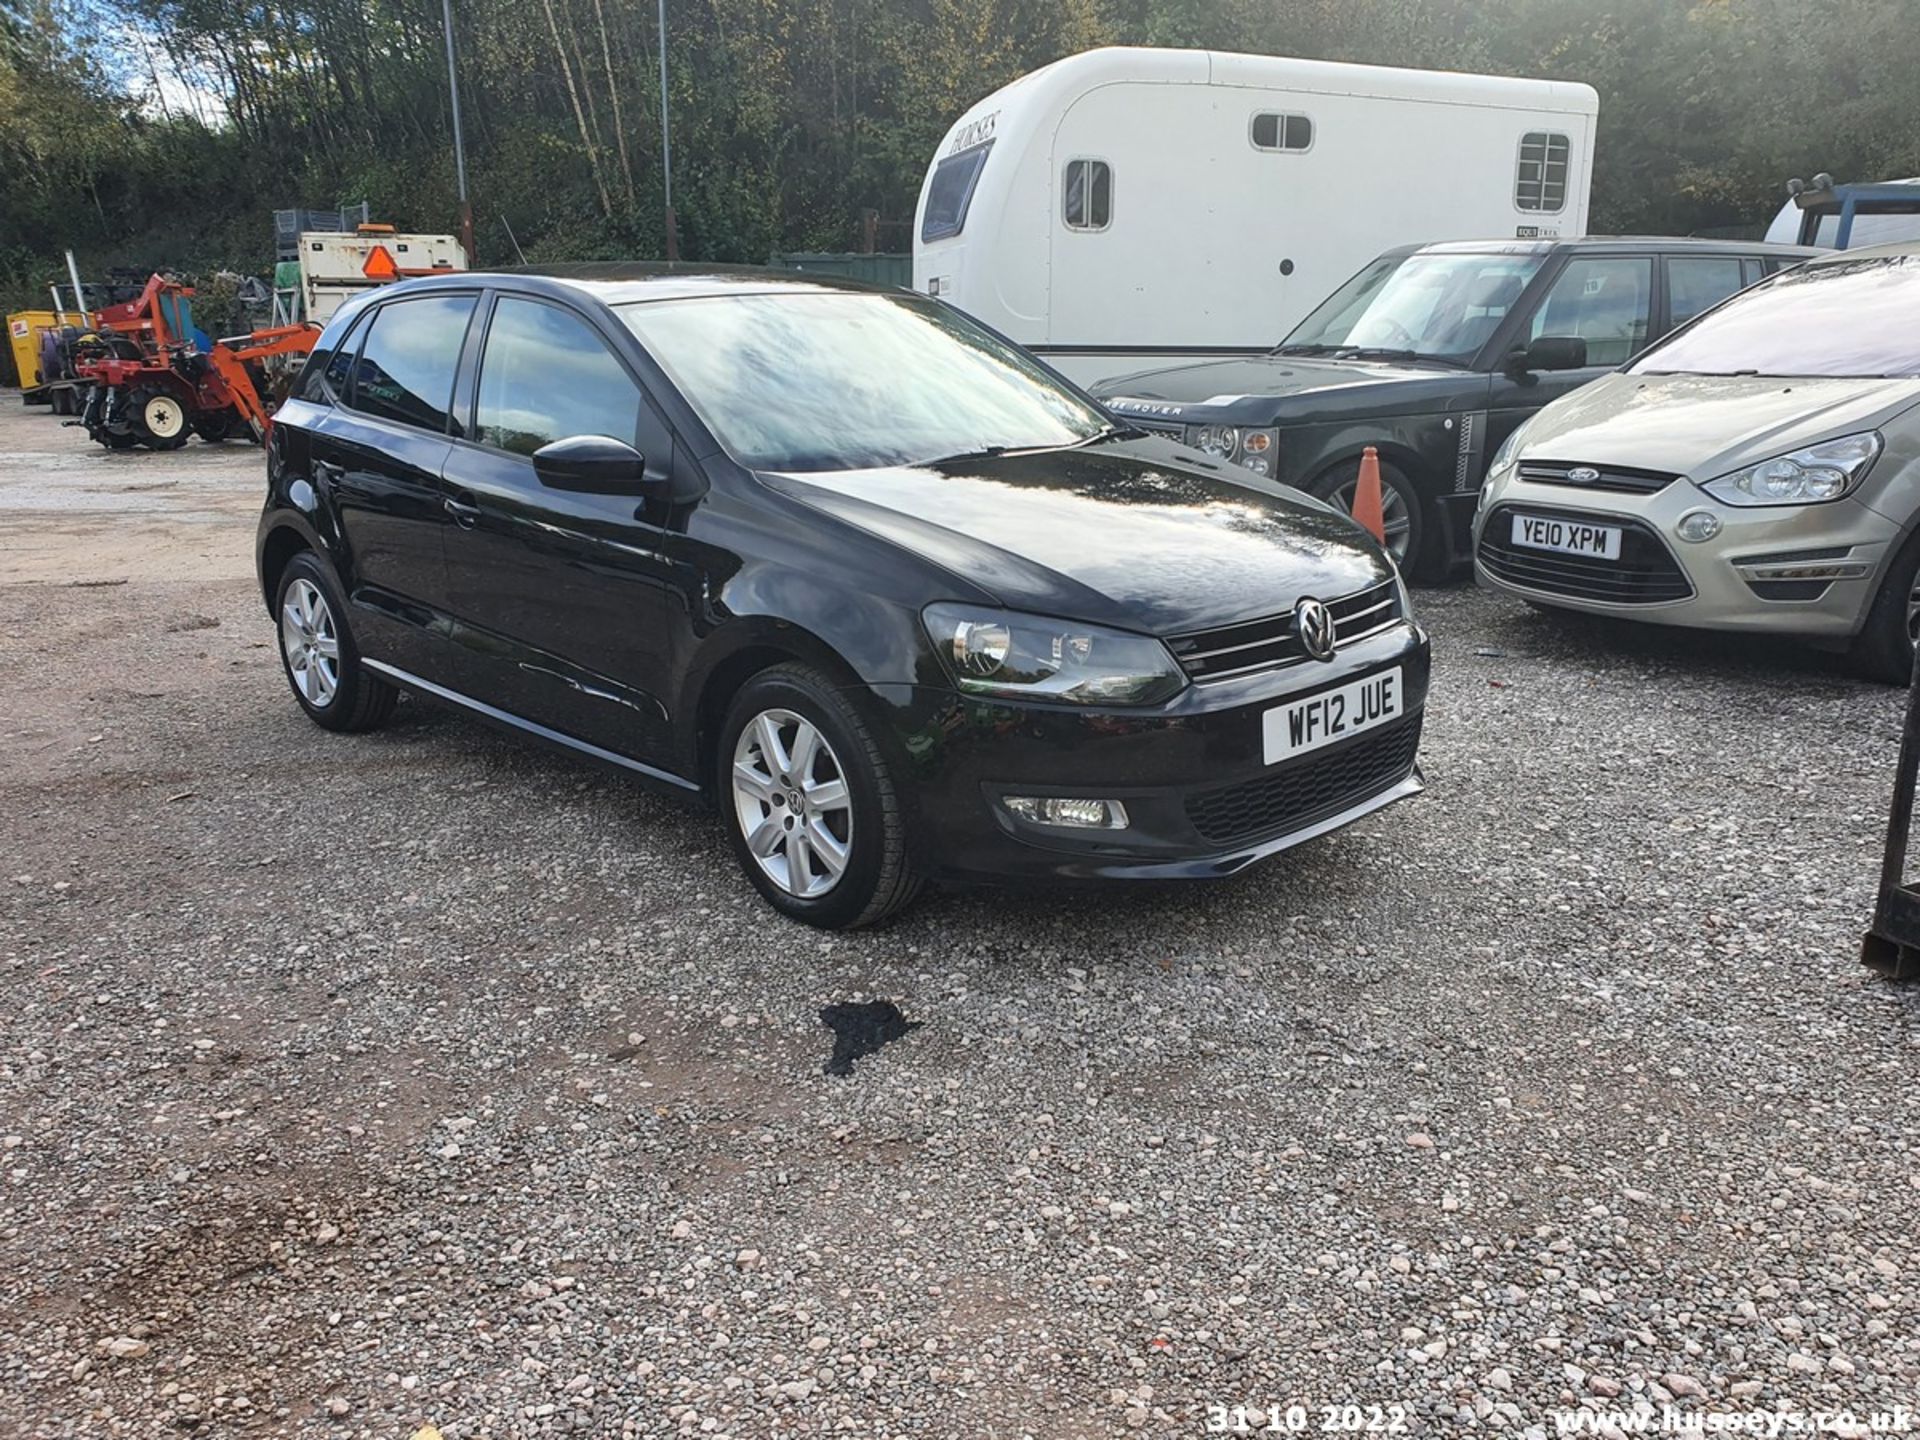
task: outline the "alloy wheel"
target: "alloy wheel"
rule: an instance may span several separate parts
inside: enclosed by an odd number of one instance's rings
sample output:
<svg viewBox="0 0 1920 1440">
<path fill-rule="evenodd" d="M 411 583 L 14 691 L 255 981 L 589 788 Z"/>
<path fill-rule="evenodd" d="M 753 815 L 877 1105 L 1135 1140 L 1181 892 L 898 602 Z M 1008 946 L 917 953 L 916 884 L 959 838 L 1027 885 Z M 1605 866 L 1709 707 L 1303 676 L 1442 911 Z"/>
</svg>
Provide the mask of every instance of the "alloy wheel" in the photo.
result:
<svg viewBox="0 0 1920 1440">
<path fill-rule="evenodd" d="M 1383 517 L 1386 540 L 1385 547 L 1397 562 L 1405 562 L 1411 533 L 1411 518 L 1405 501 L 1399 490 L 1383 483 L 1381 488 Z M 1357 477 L 1340 485 L 1328 498 L 1328 502 L 1344 514 L 1351 515 L 1358 482 Z"/>
<path fill-rule="evenodd" d="M 339 686 L 339 644 L 334 619 L 324 594 L 309 580 L 297 577 L 285 592 L 281 618 L 281 644 L 291 678 L 300 695 L 315 709 L 323 709 L 333 701 Z"/>
<path fill-rule="evenodd" d="M 799 898 L 816 898 L 830 892 L 845 874 L 852 852 L 852 802 L 843 768 L 829 743 L 813 723 L 787 709 L 770 709 L 757 714 L 742 730 L 733 752 L 732 783 L 735 815 L 748 849 L 766 876 L 787 893 Z"/>
<path fill-rule="evenodd" d="M 1917 573 L 1907 597 L 1905 610 L 1906 632 L 1910 642 L 1920 644 L 1920 573 Z"/>
</svg>

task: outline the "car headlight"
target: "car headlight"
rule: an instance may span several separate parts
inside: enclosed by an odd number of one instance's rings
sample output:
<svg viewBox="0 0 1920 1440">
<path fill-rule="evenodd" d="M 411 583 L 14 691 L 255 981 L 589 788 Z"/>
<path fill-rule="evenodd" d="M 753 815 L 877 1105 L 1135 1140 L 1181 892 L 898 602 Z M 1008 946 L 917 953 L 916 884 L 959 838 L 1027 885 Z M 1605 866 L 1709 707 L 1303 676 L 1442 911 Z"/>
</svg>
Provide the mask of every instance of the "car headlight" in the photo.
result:
<svg viewBox="0 0 1920 1440">
<path fill-rule="evenodd" d="M 1238 428 L 1230 426 L 1203 425 L 1188 427 L 1187 441 L 1192 447 L 1217 458 L 1231 460 L 1239 446 L 1240 438 Z"/>
<path fill-rule="evenodd" d="M 1747 507 L 1822 503 L 1842 498 L 1855 487 L 1884 448 L 1880 434 L 1869 431 L 1841 437 L 1751 465 L 1700 484 L 1704 492 L 1729 505 Z"/>
<path fill-rule="evenodd" d="M 1488 466 L 1489 475 L 1512 464 L 1515 458 L 1524 426 L 1514 428 L 1498 448 Z"/>
<path fill-rule="evenodd" d="M 1155 639 L 1092 625 L 954 603 L 937 603 L 922 612 L 932 644 L 962 691 L 972 694 L 1051 700 L 1094 705 L 1149 705 L 1165 700 L 1185 687 L 1187 678 L 1163 644 Z"/>
<path fill-rule="evenodd" d="M 1202 424 L 1187 426 L 1185 443 L 1207 455 L 1235 463 L 1261 476 L 1273 475 L 1278 456 L 1278 434 L 1274 428 L 1244 428 L 1235 426 Z"/>
<path fill-rule="evenodd" d="M 1399 617 L 1410 625 L 1416 623 L 1409 589 L 1397 563 L 1393 567 L 1393 577 Z"/>
</svg>

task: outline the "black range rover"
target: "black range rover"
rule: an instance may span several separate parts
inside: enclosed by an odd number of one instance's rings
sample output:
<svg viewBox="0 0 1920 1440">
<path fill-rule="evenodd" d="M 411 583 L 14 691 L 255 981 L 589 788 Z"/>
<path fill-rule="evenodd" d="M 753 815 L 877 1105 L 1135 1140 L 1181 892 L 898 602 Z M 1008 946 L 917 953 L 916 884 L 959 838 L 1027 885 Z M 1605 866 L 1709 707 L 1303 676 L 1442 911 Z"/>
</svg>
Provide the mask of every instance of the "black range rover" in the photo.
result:
<svg viewBox="0 0 1920 1440">
<path fill-rule="evenodd" d="M 1380 450 L 1388 544 L 1409 571 L 1434 574 L 1468 558 L 1475 499 L 1489 460 L 1505 437 L 1545 404 L 1627 362 L 1645 346 L 1740 289 L 1819 252 L 1798 247 L 1688 239 L 1591 238 L 1565 241 L 1456 242 L 1390 249 L 1320 304 L 1271 354 L 1132 374 L 1103 381 L 1092 390 L 1118 416 L 1348 508 L 1364 446 Z"/>
</svg>

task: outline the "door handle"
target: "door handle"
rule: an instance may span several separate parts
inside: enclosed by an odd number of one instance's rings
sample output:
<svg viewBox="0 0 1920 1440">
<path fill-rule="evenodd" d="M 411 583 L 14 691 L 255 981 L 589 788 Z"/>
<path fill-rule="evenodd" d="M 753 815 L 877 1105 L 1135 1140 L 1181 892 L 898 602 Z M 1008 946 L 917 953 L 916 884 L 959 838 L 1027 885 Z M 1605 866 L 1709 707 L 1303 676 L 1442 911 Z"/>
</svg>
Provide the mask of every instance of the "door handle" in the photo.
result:
<svg viewBox="0 0 1920 1440">
<path fill-rule="evenodd" d="M 328 486 L 336 486 L 345 474 L 345 467 L 321 460 L 313 460 L 310 467 L 314 479 Z"/>
<path fill-rule="evenodd" d="M 478 521 L 482 513 L 479 506 L 467 492 L 460 492 L 443 498 L 443 509 L 461 528 L 472 528 Z"/>
</svg>

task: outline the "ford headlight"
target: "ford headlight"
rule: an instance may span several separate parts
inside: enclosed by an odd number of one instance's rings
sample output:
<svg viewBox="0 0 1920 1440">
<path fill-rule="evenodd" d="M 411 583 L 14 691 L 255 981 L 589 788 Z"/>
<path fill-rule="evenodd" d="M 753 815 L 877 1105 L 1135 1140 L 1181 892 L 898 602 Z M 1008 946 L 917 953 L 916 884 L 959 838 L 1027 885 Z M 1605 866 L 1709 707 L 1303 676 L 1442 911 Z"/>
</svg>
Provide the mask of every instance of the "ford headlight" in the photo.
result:
<svg viewBox="0 0 1920 1440">
<path fill-rule="evenodd" d="M 1488 467 L 1488 476 L 1509 466 L 1514 462 L 1522 433 L 1525 427 L 1521 426 L 1514 429 L 1498 447 Z"/>
<path fill-rule="evenodd" d="M 962 692 L 1093 705 L 1152 705 L 1184 689 L 1187 677 L 1159 640 L 1093 625 L 954 603 L 937 603 L 923 611 L 924 624 L 938 654 Z"/>
<path fill-rule="evenodd" d="M 1833 439 L 1723 475 L 1700 485 L 1705 492 L 1726 504 L 1744 507 L 1811 504 L 1840 499 L 1855 487 L 1882 451 L 1883 443 L 1879 433 L 1870 431 Z"/>
</svg>

